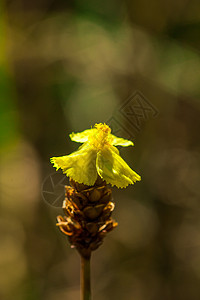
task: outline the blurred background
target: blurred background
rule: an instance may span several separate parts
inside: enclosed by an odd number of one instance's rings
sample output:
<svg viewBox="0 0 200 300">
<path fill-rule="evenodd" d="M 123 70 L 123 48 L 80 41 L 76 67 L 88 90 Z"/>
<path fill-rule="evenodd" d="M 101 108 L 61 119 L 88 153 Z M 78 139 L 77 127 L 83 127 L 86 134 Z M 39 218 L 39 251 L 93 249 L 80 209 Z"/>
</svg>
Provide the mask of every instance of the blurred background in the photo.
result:
<svg viewBox="0 0 200 300">
<path fill-rule="evenodd" d="M 50 157 L 68 154 L 77 149 L 78 144 L 71 142 L 68 136 L 72 131 L 77 132 L 89 128 L 97 122 L 108 122 L 116 135 L 132 139 L 135 144 L 135 148 L 120 149 L 121 155 L 142 178 L 141 182 L 122 190 L 113 189 L 116 206 L 113 216 L 120 225 L 107 236 L 102 246 L 92 256 L 92 278 L 93 300 L 121 299 L 148 300 L 200 300 L 200 295 L 200 150 L 199 134 L 200 126 L 200 4 L 198 0 L 166 1 L 155 0 L 115 1 L 45 0 L 41 1 L 1 0 L 0 5 L 0 234 L 0 300 L 36 300 L 79 299 L 79 256 L 55 225 L 57 215 L 62 214 L 63 186 L 68 180 L 54 170 L 49 161 Z"/>
</svg>

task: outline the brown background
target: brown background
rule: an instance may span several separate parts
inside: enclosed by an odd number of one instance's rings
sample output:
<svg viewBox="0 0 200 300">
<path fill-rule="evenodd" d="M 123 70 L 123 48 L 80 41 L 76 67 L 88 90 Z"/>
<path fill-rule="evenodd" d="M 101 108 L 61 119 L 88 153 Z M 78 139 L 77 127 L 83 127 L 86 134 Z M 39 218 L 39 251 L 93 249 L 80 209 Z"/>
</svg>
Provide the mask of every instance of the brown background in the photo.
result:
<svg viewBox="0 0 200 300">
<path fill-rule="evenodd" d="M 116 134 L 133 139 L 135 148 L 121 149 L 121 155 L 142 177 L 142 181 L 124 190 L 113 189 L 116 206 L 114 217 L 119 223 L 118 228 L 108 235 L 103 245 L 94 254 L 92 260 L 92 277 L 93 299 L 98 300 L 120 299 L 149 300 L 200 300 L 200 168 L 199 138 L 200 122 L 199 82 L 200 78 L 200 8 L 199 1 L 146 1 L 85 1 L 49 0 L 37 1 L 9 0 L 0 2 L 0 115 L 0 156 L 0 300 L 36 300 L 79 299 L 79 257 L 56 227 L 56 216 L 62 212 L 61 207 L 64 180 L 61 174 L 56 175 L 49 161 L 50 156 L 69 154 L 79 146 L 69 140 L 68 134 L 89 128 L 97 122 L 109 122 Z M 53 177 L 54 187 L 50 182 Z"/>
</svg>

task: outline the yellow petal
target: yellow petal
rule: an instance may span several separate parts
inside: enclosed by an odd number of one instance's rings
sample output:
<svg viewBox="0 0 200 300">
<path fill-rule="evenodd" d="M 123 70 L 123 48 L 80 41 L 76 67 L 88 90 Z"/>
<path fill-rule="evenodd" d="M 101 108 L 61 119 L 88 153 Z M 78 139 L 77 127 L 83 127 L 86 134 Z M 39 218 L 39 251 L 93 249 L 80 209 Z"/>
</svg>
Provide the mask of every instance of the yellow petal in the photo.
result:
<svg viewBox="0 0 200 300">
<path fill-rule="evenodd" d="M 123 188 L 127 186 L 129 184 L 133 184 L 137 181 L 141 181 L 141 177 L 129 167 L 125 161 L 120 157 L 115 150 L 115 147 L 106 148 L 99 152 L 98 151 L 96 164 L 97 168 L 97 171 L 101 178 L 112 185 L 116 185 L 119 188 Z"/>
<path fill-rule="evenodd" d="M 76 133 L 74 133 L 74 132 L 69 135 L 72 141 L 83 143 L 87 141 L 88 141 L 89 137 L 94 134 L 95 131 L 98 131 L 95 129 L 88 129 L 82 132 Z"/>
<path fill-rule="evenodd" d="M 134 143 L 132 141 L 125 139 L 116 137 L 115 135 L 110 134 L 110 135 L 112 138 L 112 145 L 117 146 L 122 146 L 127 147 L 125 146 L 130 146 L 132 145 L 133 147 Z"/>
<path fill-rule="evenodd" d="M 95 182 L 97 178 L 96 161 L 97 152 L 92 149 L 85 143 L 85 144 L 81 146 L 78 150 L 66 156 L 56 157 L 51 158 L 50 160 L 58 170 L 60 167 L 66 175 L 76 181 L 80 183 L 82 183 L 86 185 L 94 185 Z"/>
</svg>

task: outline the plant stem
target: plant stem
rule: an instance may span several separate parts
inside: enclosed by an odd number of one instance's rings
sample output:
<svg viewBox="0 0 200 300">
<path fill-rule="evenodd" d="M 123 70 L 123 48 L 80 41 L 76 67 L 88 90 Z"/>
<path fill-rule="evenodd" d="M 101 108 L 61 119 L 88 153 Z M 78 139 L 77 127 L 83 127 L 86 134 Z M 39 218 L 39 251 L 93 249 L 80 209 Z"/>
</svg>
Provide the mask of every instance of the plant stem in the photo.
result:
<svg viewBox="0 0 200 300">
<path fill-rule="evenodd" d="M 81 300 L 91 300 L 91 292 L 90 275 L 90 257 L 88 258 L 84 258 L 86 257 L 81 256 Z"/>
</svg>

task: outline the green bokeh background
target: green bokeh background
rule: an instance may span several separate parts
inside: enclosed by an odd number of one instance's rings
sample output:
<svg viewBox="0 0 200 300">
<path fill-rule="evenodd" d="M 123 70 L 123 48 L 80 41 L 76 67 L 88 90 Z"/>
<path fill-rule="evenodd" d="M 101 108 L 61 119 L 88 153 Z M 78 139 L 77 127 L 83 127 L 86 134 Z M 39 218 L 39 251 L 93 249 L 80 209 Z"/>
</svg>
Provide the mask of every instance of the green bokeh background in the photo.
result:
<svg viewBox="0 0 200 300">
<path fill-rule="evenodd" d="M 137 1 L 87 1 L 47 0 L 39 1 L 1 0 L 0 5 L 0 300 L 36 300 L 79 299 L 79 256 L 55 226 L 56 216 L 62 213 L 62 209 L 50 204 L 50 198 L 44 195 L 44 184 L 55 172 L 48 159 L 53 156 L 68 154 L 77 148 L 77 144 L 69 141 L 68 134 L 89 128 L 97 122 L 111 122 L 111 127 L 123 137 L 131 137 L 136 145 L 119 151 L 131 167 L 143 177 L 141 182 L 122 190 L 113 189 L 116 207 L 113 215 L 120 225 L 107 236 L 103 244 L 92 256 L 92 280 L 93 300 L 121 299 L 126 300 L 200 300 L 200 294 L 200 144 L 199 140 L 200 122 L 200 4 L 198 0 L 170 1 L 148 0 Z M 137 92 L 157 111 L 140 117 L 139 130 L 135 128 L 136 120 L 133 116 L 123 115 L 121 110 L 127 100 Z"/>
</svg>

